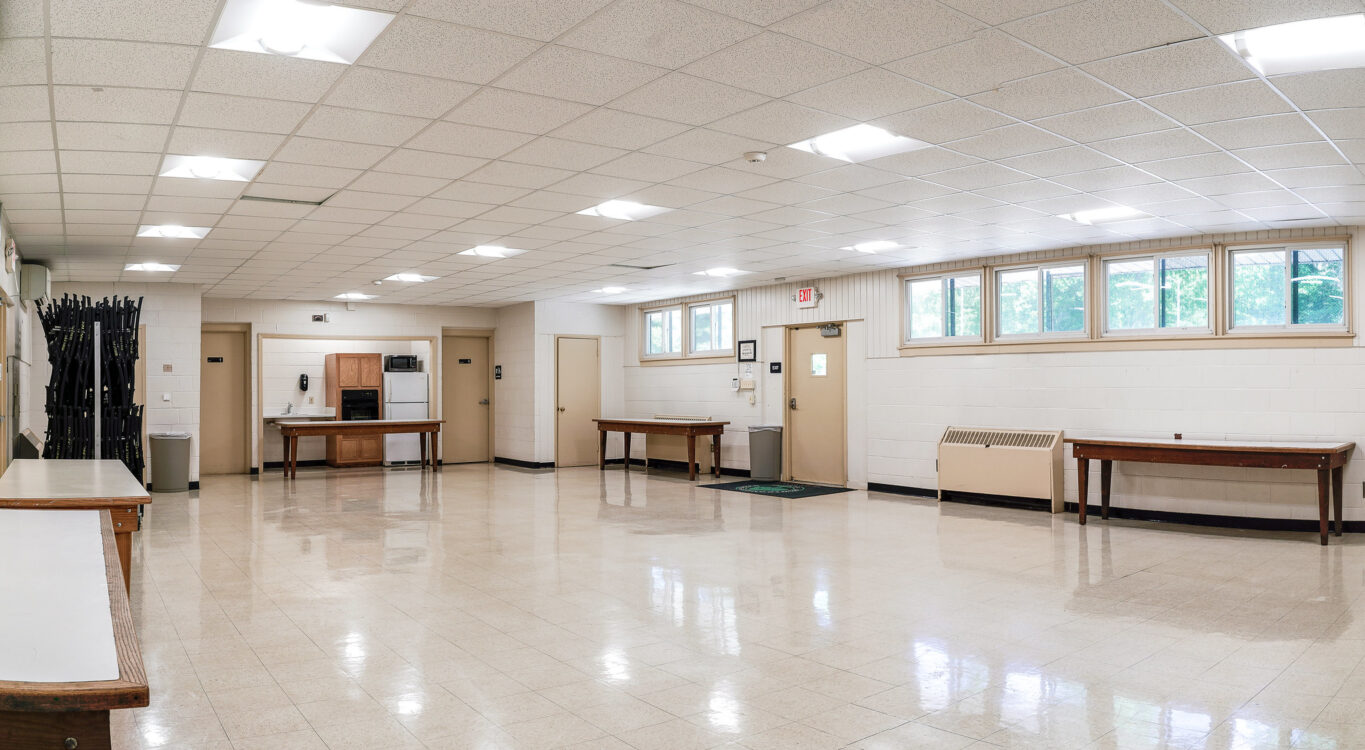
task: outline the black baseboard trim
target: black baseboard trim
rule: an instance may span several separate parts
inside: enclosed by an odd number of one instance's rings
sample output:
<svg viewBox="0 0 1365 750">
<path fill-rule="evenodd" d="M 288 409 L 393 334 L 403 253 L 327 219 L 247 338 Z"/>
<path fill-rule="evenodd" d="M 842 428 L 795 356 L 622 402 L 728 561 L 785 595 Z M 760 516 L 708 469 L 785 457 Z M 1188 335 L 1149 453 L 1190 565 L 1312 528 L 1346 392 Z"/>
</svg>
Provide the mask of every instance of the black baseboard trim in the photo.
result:
<svg viewBox="0 0 1365 750">
<path fill-rule="evenodd" d="M 519 468 L 534 469 L 547 469 L 556 467 L 554 462 L 536 462 L 504 457 L 495 457 L 493 460 L 495 464 L 502 464 Z"/>
<path fill-rule="evenodd" d="M 258 467 L 253 466 L 249 468 L 249 475 L 259 475 L 260 471 Z"/>
<path fill-rule="evenodd" d="M 1291 519 L 1218 515 L 1117 507 L 1110 505 L 1110 519 L 1117 519 L 1218 528 L 1264 531 L 1299 532 L 1315 532 L 1319 530 L 1319 521 L 1311 519 Z M 971 493 L 943 492 L 943 500 L 958 503 L 1051 512 L 1051 500 Z M 1087 504 L 1087 520 L 1102 523 L 1100 505 Z M 1365 521 L 1345 521 L 1343 530 L 1349 532 L 1365 532 Z M 1078 503 L 1066 502 L 1063 507 L 1066 514 L 1078 513 Z"/>
<path fill-rule="evenodd" d="M 923 488 L 890 484 L 878 483 L 869 483 L 867 487 L 867 491 L 872 492 L 878 492 L 916 497 L 937 498 L 937 491 Z"/>
<path fill-rule="evenodd" d="M 297 462 L 298 467 L 312 467 L 327 466 L 326 459 L 316 459 L 314 460 L 303 460 Z M 283 468 L 283 461 L 268 461 L 263 465 L 266 470 Z"/>
<path fill-rule="evenodd" d="M 647 463 L 645 459 L 631 458 L 630 465 L 680 473 L 687 473 L 687 462 L 667 459 L 649 459 Z M 750 469 L 730 468 L 721 466 L 721 476 L 733 476 L 746 478 L 750 476 Z M 622 464 L 624 459 L 608 459 L 607 464 Z M 701 475 L 701 468 L 698 464 L 698 474 Z"/>
<path fill-rule="evenodd" d="M 200 481 L 190 481 L 186 491 L 192 491 L 200 489 Z M 154 491 L 153 484 L 149 482 L 146 485 L 146 489 L 150 492 Z"/>
</svg>

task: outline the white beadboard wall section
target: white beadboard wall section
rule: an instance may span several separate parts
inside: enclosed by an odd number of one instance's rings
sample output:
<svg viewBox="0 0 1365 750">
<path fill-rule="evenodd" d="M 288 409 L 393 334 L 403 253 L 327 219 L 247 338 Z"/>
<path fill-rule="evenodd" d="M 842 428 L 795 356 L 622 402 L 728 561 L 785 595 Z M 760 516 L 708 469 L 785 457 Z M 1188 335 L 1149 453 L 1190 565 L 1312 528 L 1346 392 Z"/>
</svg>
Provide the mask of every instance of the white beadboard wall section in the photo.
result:
<svg viewBox="0 0 1365 750">
<path fill-rule="evenodd" d="M 145 420 L 148 432 L 189 432 L 192 437 L 189 480 L 198 481 L 199 449 L 200 371 L 199 367 L 201 296 L 197 286 L 165 283 L 127 283 L 69 282 L 52 284 L 52 295 L 59 299 L 64 294 L 85 295 L 95 299 L 118 296 L 144 299 L 141 322 L 147 329 L 145 359 L 147 386 Z M 36 314 L 29 316 L 29 336 L 31 343 L 31 363 L 27 385 L 31 406 L 29 424 L 39 439 L 44 437 L 47 424 L 45 410 L 45 388 L 49 381 L 51 368 L 47 360 L 47 349 L 41 323 Z M 148 477 L 152 458 L 147 451 Z"/>
<path fill-rule="evenodd" d="M 782 375 L 768 375 L 767 362 L 782 361 L 783 326 L 806 322 L 863 321 L 849 326 L 848 459 L 850 486 L 865 482 L 935 490 L 937 440 L 948 425 L 1062 429 L 1073 435 L 1108 434 L 1157 437 L 1180 431 L 1187 437 L 1365 441 L 1365 350 L 1358 340 L 1348 348 L 1082 351 L 1047 353 L 1000 353 L 899 357 L 901 303 L 898 273 L 981 265 L 980 259 L 737 290 L 736 339 L 758 339 L 760 380 L 754 406 L 729 386 L 737 364 L 642 365 L 639 361 L 640 306 L 630 308 L 627 321 L 625 410 L 631 417 L 663 413 L 706 414 L 733 422 L 723 442 L 725 466 L 748 468 L 747 426 L 759 423 L 781 423 L 785 415 Z M 1316 518 L 1314 477 L 1309 473 L 1130 464 L 1114 465 L 1114 505 L 1160 511 L 1297 519 Z M 1139 251 L 1212 243 L 1289 240 L 1352 234 L 1350 273 L 1355 294 L 1365 293 L 1365 270 L 1356 227 L 1325 227 L 1167 239 L 990 258 L 993 264 L 1114 251 Z M 1346 518 L 1365 521 L 1365 502 L 1359 489 L 1365 473 L 1361 451 L 1356 452 L 1346 470 Z M 790 298 L 796 288 L 813 283 L 825 294 L 817 309 L 797 309 Z M 1075 461 L 1066 460 L 1068 498 L 1075 500 Z M 1360 304 L 1351 311 L 1354 330 L 1361 330 Z M 661 302 L 690 301 L 719 295 L 705 295 Z"/>
<path fill-rule="evenodd" d="M 535 302 L 527 302 L 497 309 L 494 343 L 494 362 L 502 367 L 502 378 L 494 381 L 495 435 L 494 456 L 531 463 L 537 462 L 536 435 L 536 409 Z"/>
</svg>

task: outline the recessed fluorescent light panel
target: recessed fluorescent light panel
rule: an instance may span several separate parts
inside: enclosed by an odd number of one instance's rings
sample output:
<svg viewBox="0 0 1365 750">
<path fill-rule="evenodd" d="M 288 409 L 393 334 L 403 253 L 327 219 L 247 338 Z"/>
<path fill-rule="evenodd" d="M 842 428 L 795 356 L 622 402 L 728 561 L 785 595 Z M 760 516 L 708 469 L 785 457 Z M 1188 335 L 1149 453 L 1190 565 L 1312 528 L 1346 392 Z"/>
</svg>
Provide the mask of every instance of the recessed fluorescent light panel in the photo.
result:
<svg viewBox="0 0 1365 750">
<path fill-rule="evenodd" d="M 397 273 L 385 278 L 384 281 L 391 281 L 417 283 L 427 282 L 439 278 L 435 276 L 430 276 L 414 273 Z"/>
<path fill-rule="evenodd" d="M 346 64 L 353 63 L 396 16 L 390 13 L 341 6 L 313 0 L 227 0 L 209 44 L 214 48 L 275 55 Z"/>
<path fill-rule="evenodd" d="M 695 272 L 695 275 L 722 278 L 744 274 L 748 272 L 733 268 L 722 267 Z"/>
<path fill-rule="evenodd" d="M 336 295 L 334 299 L 339 299 L 353 301 L 373 299 L 375 295 L 369 295 L 357 292 L 347 292 Z"/>
<path fill-rule="evenodd" d="M 251 181 L 264 165 L 264 161 L 237 159 L 207 156 L 167 155 L 164 160 L 159 175 L 165 177 L 190 178 L 245 182 Z"/>
<path fill-rule="evenodd" d="M 175 225 L 140 225 L 137 237 L 175 238 L 180 239 L 203 239 L 210 231 L 210 227 L 195 227 Z"/>
<path fill-rule="evenodd" d="M 1348 68 L 1365 67 L 1365 13 L 1280 24 L 1226 34 L 1218 37 L 1230 48 L 1263 74 L 1270 75 Z"/>
<path fill-rule="evenodd" d="M 126 264 L 124 268 L 125 271 L 162 272 L 172 272 L 177 271 L 181 266 L 177 264 L 173 265 L 154 262 Z"/>
<path fill-rule="evenodd" d="M 608 286 L 593 291 L 597 293 L 608 295 L 613 295 L 622 293 L 628 290 L 627 288 L 618 286 Z"/>
<path fill-rule="evenodd" d="M 1080 223 L 1090 225 L 1147 216 L 1145 212 L 1133 208 L 1122 206 L 1114 206 L 1105 208 L 1095 209 L 1060 215 L 1057 217 Z"/>
<path fill-rule="evenodd" d="M 644 219 L 670 211 L 671 209 L 622 200 L 609 200 L 596 206 L 576 212 L 580 215 L 592 216 L 631 221 Z"/>
<path fill-rule="evenodd" d="M 489 258 L 507 258 L 525 252 L 524 250 L 490 245 L 480 245 L 461 252 L 458 255 L 469 256 L 473 256 Z"/>
<path fill-rule="evenodd" d="M 859 162 L 924 148 L 931 144 L 914 139 L 893 134 L 883 129 L 864 123 L 788 145 L 792 148 L 849 162 Z"/>
<path fill-rule="evenodd" d="M 897 242 L 885 240 L 878 240 L 858 243 L 853 245 L 839 248 L 843 250 L 853 251 L 870 254 L 899 248 L 901 245 Z"/>
</svg>

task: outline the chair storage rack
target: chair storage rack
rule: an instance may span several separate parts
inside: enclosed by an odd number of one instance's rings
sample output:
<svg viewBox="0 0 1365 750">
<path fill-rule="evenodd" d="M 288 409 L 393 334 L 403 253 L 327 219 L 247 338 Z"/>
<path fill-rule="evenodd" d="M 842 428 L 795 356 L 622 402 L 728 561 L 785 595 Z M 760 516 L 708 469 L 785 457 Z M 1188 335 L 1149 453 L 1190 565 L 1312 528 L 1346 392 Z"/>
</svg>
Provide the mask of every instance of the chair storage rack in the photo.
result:
<svg viewBox="0 0 1365 750">
<path fill-rule="evenodd" d="M 144 458 L 142 441 L 143 407 L 135 403 L 136 365 L 139 357 L 138 336 L 142 299 L 110 297 L 93 303 L 89 296 L 63 295 L 61 299 L 40 301 L 37 310 L 44 329 L 51 371 L 45 406 L 48 422 L 42 457 L 50 459 L 118 459 L 137 477 L 143 477 Z"/>
</svg>

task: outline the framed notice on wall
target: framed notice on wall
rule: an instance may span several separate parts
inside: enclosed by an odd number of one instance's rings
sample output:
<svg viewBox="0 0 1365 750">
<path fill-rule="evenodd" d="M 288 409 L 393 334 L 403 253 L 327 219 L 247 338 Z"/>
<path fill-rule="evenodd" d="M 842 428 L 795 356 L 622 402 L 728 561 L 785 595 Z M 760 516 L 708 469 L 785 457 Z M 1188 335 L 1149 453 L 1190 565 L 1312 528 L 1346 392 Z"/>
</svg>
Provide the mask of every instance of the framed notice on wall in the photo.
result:
<svg viewBox="0 0 1365 750">
<path fill-rule="evenodd" d="M 737 356 L 739 362 L 752 362 L 756 361 L 756 340 L 743 340 L 738 341 Z"/>
</svg>

